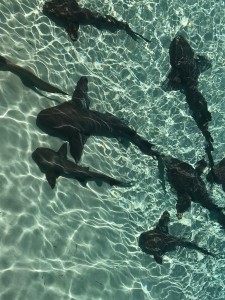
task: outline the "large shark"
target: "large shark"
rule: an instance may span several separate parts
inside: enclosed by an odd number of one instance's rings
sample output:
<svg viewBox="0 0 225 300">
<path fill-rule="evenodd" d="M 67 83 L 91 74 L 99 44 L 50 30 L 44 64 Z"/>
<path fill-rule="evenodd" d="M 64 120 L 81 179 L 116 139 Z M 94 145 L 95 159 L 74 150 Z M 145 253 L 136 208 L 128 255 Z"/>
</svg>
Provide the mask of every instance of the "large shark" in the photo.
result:
<svg viewBox="0 0 225 300">
<path fill-rule="evenodd" d="M 211 67 L 211 63 L 208 59 L 204 57 L 199 55 L 195 56 L 195 54 L 193 50 L 187 41 L 183 36 L 177 35 L 172 41 L 169 48 L 170 62 L 172 67 L 167 77 L 167 79 L 164 83 L 164 89 L 167 91 L 175 90 L 179 90 L 183 91 L 186 97 L 187 102 L 191 111 L 192 116 L 196 123 L 198 127 L 201 131 L 206 141 L 206 152 L 208 156 L 211 168 L 213 165 L 213 159 L 211 153 L 213 150 L 213 139 L 208 129 L 208 122 L 211 121 L 211 114 L 208 110 L 207 103 L 204 97 L 198 90 L 198 79 L 200 74 L 205 71 Z"/>
<path fill-rule="evenodd" d="M 197 250 L 205 254 L 209 255 L 214 256 L 214 255 L 206 249 L 199 246 L 194 242 L 186 240 L 180 237 L 172 236 L 174 235 L 169 234 L 168 224 L 170 219 L 170 215 L 168 211 L 164 211 L 164 212 L 160 218 L 158 223 L 155 228 L 146 232 L 141 233 L 139 240 L 139 246 L 142 250 L 144 252 L 148 254 L 153 255 L 156 262 L 162 265 L 163 259 L 163 255 L 168 251 L 174 250 L 177 246 L 181 246 Z"/>
<path fill-rule="evenodd" d="M 32 72 L 23 67 L 17 65 L 12 63 L 10 60 L 0 55 L 0 71 L 9 71 L 13 73 L 19 77 L 25 86 L 35 90 L 37 88 L 43 91 L 49 92 L 52 93 L 59 93 L 64 95 L 68 95 L 68 94 L 56 87 L 44 81 L 38 77 Z"/>
<path fill-rule="evenodd" d="M 65 102 L 56 106 L 45 109 L 40 112 L 37 117 L 37 125 L 45 132 L 51 135 L 56 136 L 68 141 L 70 145 L 70 152 L 77 163 L 81 157 L 84 145 L 88 137 L 93 136 L 103 136 L 111 138 L 124 138 L 136 145 L 144 153 L 158 158 L 159 153 L 151 149 L 153 145 L 149 142 L 137 134 L 137 132 L 129 127 L 121 120 L 115 116 L 109 113 L 102 113 L 89 109 L 89 105 L 90 103 L 87 95 L 88 87 L 88 78 L 83 75 L 78 82 L 72 97 L 72 100 Z"/>
<path fill-rule="evenodd" d="M 48 182 L 52 189 L 54 188 L 56 183 L 56 179 L 60 176 L 74 179 L 78 180 L 82 184 L 86 184 L 87 181 L 106 182 L 112 185 L 124 186 L 128 186 L 132 183 L 125 183 L 104 174 L 91 171 L 86 167 L 82 167 L 67 159 L 67 143 L 64 143 L 57 152 L 51 149 L 47 148 L 40 147 L 35 150 L 32 154 L 33 159 L 40 168 L 41 172 L 45 173 Z"/>
<path fill-rule="evenodd" d="M 74 0 L 52 0 L 46 2 L 43 7 L 43 13 L 48 17 L 55 21 L 58 24 L 64 27 L 72 40 L 72 41 L 76 41 L 78 38 L 78 31 L 80 25 L 91 25 L 99 29 L 105 29 L 111 32 L 115 32 L 118 30 L 125 30 L 135 41 L 139 37 L 150 43 L 150 40 L 144 38 L 141 34 L 134 32 L 126 22 L 119 21 L 113 17 L 109 15 L 102 16 L 102 15 L 96 12 L 93 12 L 88 9 L 80 7 L 78 3 Z"/>
<path fill-rule="evenodd" d="M 212 212 L 215 217 L 220 225 L 225 229 L 225 216 L 223 213 L 223 208 L 222 208 L 215 204 L 208 194 L 206 186 L 204 182 L 200 177 L 203 167 L 199 164 L 196 170 L 189 164 L 176 158 L 169 156 L 165 156 L 163 159 L 165 163 L 166 168 L 167 178 L 170 184 L 177 194 L 177 202 L 176 206 L 178 218 L 182 218 L 183 213 L 189 209 L 191 205 L 191 201 L 196 202 L 200 204 L 211 212 Z"/>
</svg>

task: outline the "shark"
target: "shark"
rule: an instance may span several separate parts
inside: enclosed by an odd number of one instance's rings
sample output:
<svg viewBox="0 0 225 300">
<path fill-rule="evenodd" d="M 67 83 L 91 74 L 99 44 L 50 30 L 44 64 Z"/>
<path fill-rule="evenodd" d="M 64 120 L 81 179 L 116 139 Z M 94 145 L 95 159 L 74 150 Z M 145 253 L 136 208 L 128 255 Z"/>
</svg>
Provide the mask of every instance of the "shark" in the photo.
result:
<svg viewBox="0 0 225 300">
<path fill-rule="evenodd" d="M 168 211 L 164 211 L 159 220 L 155 228 L 145 232 L 141 233 L 139 237 L 139 247 L 147 254 L 153 255 L 154 258 L 157 263 L 162 264 L 163 262 L 163 256 L 166 252 L 174 250 L 177 246 L 181 246 L 197 250 L 207 255 L 216 256 L 206 249 L 199 246 L 193 241 L 189 241 L 181 237 L 177 237 L 169 234 L 169 230 L 168 226 L 170 219 L 170 215 Z"/>
<path fill-rule="evenodd" d="M 82 155 L 83 149 L 88 137 L 93 136 L 102 136 L 110 138 L 125 139 L 137 146 L 144 154 L 157 158 L 160 154 L 159 152 L 152 149 L 153 144 L 148 141 L 139 135 L 135 130 L 131 128 L 122 120 L 108 112 L 104 113 L 89 109 L 90 101 L 87 94 L 88 90 L 88 80 L 86 76 L 82 76 L 77 83 L 76 87 L 71 100 L 62 103 L 56 106 L 44 109 L 38 113 L 36 121 L 37 126 L 47 134 L 61 138 L 69 142 L 71 155 L 75 160 L 78 163 Z"/>
<path fill-rule="evenodd" d="M 49 148 L 42 147 L 38 147 L 32 154 L 32 158 L 39 168 L 45 175 L 48 182 L 53 190 L 56 184 L 56 179 L 61 176 L 62 177 L 74 179 L 78 180 L 82 185 L 86 185 L 87 181 L 95 181 L 99 183 L 105 182 L 110 184 L 111 186 L 115 185 L 120 186 L 128 186 L 133 183 L 127 183 L 120 181 L 102 173 L 90 171 L 88 167 L 83 167 L 78 165 L 72 161 L 67 159 L 67 143 L 63 143 L 59 150 L 55 151 Z"/>
<path fill-rule="evenodd" d="M 141 35 L 142 34 L 137 33 L 132 30 L 127 22 L 120 21 L 113 17 L 109 15 L 103 16 L 97 12 L 93 12 L 89 9 L 80 7 L 76 0 L 52 0 L 44 3 L 43 8 L 43 14 L 45 15 L 59 25 L 65 28 L 70 37 L 72 41 L 77 41 L 78 37 L 78 33 L 80 25 L 91 25 L 95 27 L 100 30 L 105 29 L 113 33 L 119 30 L 125 30 L 127 34 L 131 36 L 135 41 L 139 37 L 143 39 L 147 42 L 151 41 Z"/>
<path fill-rule="evenodd" d="M 176 191 L 177 195 L 177 202 L 176 206 L 177 214 L 178 218 L 181 219 L 184 212 L 188 210 L 191 206 L 191 201 L 198 203 L 210 211 L 221 226 L 225 229 L 225 216 L 223 212 L 223 208 L 214 203 L 209 194 L 206 187 L 205 183 L 200 176 L 203 170 L 206 165 L 204 161 L 198 164 L 196 168 L 194 168 L 188 163 L 178 159 L 171 156 L 165 156 L 163 158 L 166 168 L 166 172 L 167 178 L 172 188 Z"/>
<path fill-rule="evenodd" d="M 25 68 L 13 63 L 8 59 L 1 55 L 0 56 L 0 71 L 9 71 L 18 76 L 21 80 L 24 85 L 34 90 L 37 88 L 43 91 L 49 92 L 52 93 L 57 93 L 65 95 L 69 95 L 67 93 L 56 87 L 47 82 L 44 81 L 38 77 L 32 72 L 28 70 Z"/>
<path fill-rule="evenodd" d="M 208 123 L 212 120 L 211 114 L 208 109 L 207 102 L 205 98 L 198 89 L 198 79 L 201 73 L 209 69 L 212 65 L 210 61 L 205 57 L 201 55 L 195 55 L 194 51 L 191 47 L 186 39 L 182 35 L 178 34 L 171 42 L 169 49 L 169 52 L 171 68 L 166 80 L 163 84 L 163 89 L 166 91 L 179 90 L 183 92 L 186 97 L 186 101 L 189 106 L 192 116 L 198 127 L 202 133 L 206 141 L 205 151 L 208 156 L 209 162 L 211 167 L 214 165 L 213 158 L 210 152 L 214 150 L 213 145 L 213 139 L 208 129 Z"/>
</svg>

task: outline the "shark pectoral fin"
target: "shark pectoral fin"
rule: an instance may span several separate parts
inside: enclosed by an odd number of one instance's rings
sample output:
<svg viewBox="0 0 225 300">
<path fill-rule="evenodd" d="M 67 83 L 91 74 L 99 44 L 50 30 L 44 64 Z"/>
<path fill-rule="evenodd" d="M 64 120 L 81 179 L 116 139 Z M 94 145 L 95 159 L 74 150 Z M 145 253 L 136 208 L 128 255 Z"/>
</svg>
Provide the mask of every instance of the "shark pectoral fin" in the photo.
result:
<svg viewBox="0 0 225 300">
<path fill-rule="evenodd" d="M 73 94 L 72 99 L 73 104 L 76 108 L 77 109 L 89 109 L 90 103 L 90 101 L 87 94 L 88 90 L 88 80 L 86 76 L 82 76 L 77 83 L 76 87 Z"/>
<path fill-rule="evenodd" d="M 162 255 L 158 254 L 154 254 L 154 258 L 157 263 L 162 264 L 163 262 L 163 260 Z"/>
<path fill-rule="evenodd" d="M 158 223 L 155 229 L 164 233 L 167 234 L 169 233 L 169 229 L 168 226 L 170 219 L 170 215 L 168 211 L 164 211 L 164 212 L 160 218 Z"/>
<path fill-rule="evenodd" d="M 17 74 L 20 79 L 24 85 L 25 86 L 32 89 L 36 89 L 36 88 L 29 79 L 29 77 L 24 76 L 20 74 Z"/>
<path fill-rule="evenodd" d="M 63 158 L 67 158 L 67 143 L 63 143 L 59 150 L 56 152 L 60 155 L 59 156 Z"/>
<path fill-rule="evenodd" d="M 48 173 L 47 175 L 46 173 L 46 178 L 48 182 L 52 189 L 54 189 L 56 183 L 56 179 L 59 177 L 57 176 L 53 173 Z"/>
<path fill-rule="evenodd" d="M 177 202 L 176 206 L 177 214 L 180 216 L 191 207 L 191 197 L 186 193 L 179 193 L 178 191 L 177 196 Z"/>
<path fill-rule="evenodd" d="M 95 181 L 97 185 L 97 186 L 101 187 L 103 185 L 103 181 L 99 179 L 96 179 Z"/>
<path fill-rule="evenodd" d="M 70 150 L 70 152 L 73 158 L 75 159 L 76 163 L 78 163 L 80 161 L 82 154 L 84 146 L 88 137 L 78 132 L 73 132 L 73 133 L 69 140 Z"/>
<path fill-rule="evenodd" d="M 72 41 L 77 41 L 78 37 L 79 23 L 69 22 L 65 29 L 66 29 L 66 30 L 70 37 Z"/>
<path fill-rule="evenodd" d="M 207 70 L 212 67 L 212 65 L 211 61 L 206 58 L 206 57 L 199 55 L 197 55 L 197 58 L 195 60 L 198 66 L 199 70 L 201 73 L 206 71 Z"/>
<path fill-rule="evenodd" d="M 207 163 L 204 158 L 200 160 L 196 163 L 195 170 L 197 172 L 198 176 L 201 176 L 204 170 L 207 166 Z"/>
<path fill-rule="evenodd" d="M 82 186 L 86 188 L 87 182 L 86 180 L 78 180 Z"/>
</svg>

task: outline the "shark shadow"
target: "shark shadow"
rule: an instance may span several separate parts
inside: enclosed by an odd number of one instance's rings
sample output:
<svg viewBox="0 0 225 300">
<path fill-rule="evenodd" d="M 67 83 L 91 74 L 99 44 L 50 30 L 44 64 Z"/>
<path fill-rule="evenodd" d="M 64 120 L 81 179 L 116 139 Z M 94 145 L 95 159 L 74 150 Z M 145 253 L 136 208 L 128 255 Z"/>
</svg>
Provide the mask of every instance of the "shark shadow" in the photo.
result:
<svg viewBox="0 0 225 300">
<path fill-rule="evenodd" d="M 211 121 L 211 114 L 208 110 L 207 103 L 204 97 L 198 90 L 198 79 L 200 74 L 210 68 L 211 68 L 211 64 L 209 60 L 204 57 L 199 55 L 195 56 L 193 49 L 191 47 L 185 38 L 178 34 L 172 41 L 169 48 L 170 62 L 172 67 L 168 75 L 166 80 L 163 84 L 163 89 L 167 91 L 176 90 L 181 90 L 185 94 L 186 98 L 186 102 L 188 103 L 192 116 L 201 132 L 205 138 L 206 142 L 206 154 L 208 155 L 209 161 L 211 167 L 214 165 L 212 156 L 210 151 L 213 151 L 213 139 L 208 129 L 208 122 Z"/>
<path fill-rule="evenodd" d="M 149 142 L 137 134 L 137 132 L 129 127 L 121 120 L 115 116 L 109 113 L 102 113 L 89 109 L 90 102 L 87 95 L 88 87 L 88 78 L 83 75 L 78 82 L 72 97 L 72 99 L 56 106 L 45 109 L 40 112 L 37 117 L 36 123 L 39 128 L 48 134 L 61 138 L 68 141 L 70 145 L 70 152 L 77 163 L 80 160 L 86 140 L 91 136 L 102 136 L 112 138 L 122 138 L 129 141 L 138 147 L 143 153 L 154 157 L 158 157 L 159 153 L 151 149 L 153 145 Z"/>
<path fill-rule="evenodd" d="M 24 85 L 36 91 L 36 88 L 41 90 L 44 91 L 52 93 L 59 93 L 65 95 L 69 95 L 58 88 L 44 81 L 38 77 L 33 73 L 25 68 L 12 63 L 11 61 L 0 55 L 0 71 L 9 71 L 13 73 L 19 77 Z M 55 99 L 50 99 L 53 100 Z"/>
<path fill-rule="evenodd" d="M 87 181 L 105 182 L 111 185 L 125 186 L 129 186 L 133 183 L 128 183 L 122 182 L 109 176 L 105 175 L 102 173 L 90 171 L 88 167 L 82 167 L 67 159 L 67 143 L 64 143 L 57 152 L 51 149 L 42 147 L 38 148 L 32 153 L 32 157 L 38 166 L 41 171 L 45 174 L 48 182 L 52 189 L 56 186 L 56 179 L 60 176 L 67 178 L 77 179 L 82 185 L 86 185 Z"/>
<path fill-rule="evenodd" d="M 102 15 L 96 12 L 93 12 L 88 9 L 80 7 L 78 3 L 74 0 L 53 0 L 45 2 L 43 9 L 43 13 L 52 20 L 58 25 L 65 28 L 70 37 L 72 41 L 77 41 L 78 37 L 78 31 L 80 25 L 91 25 L 95 27 L 100 30 L 105 29 L 113 33 L 119 30 L 125 30 L 127 34 L 131 36 L 136 41 L 138 36 L 143 39 L 147 42 L 151 41 L 145 38 L 141 34 L 134 32 L 126 22 L 119 21 L 113 17 L 109 15 L 102 16 Z"/>
<path fill-rule="evenodd" d="M 191 206 L 191 201 L 198 203 L 209 210 L 221 226 L 225 229 L 225 216 L 223 213 L 223 209 L 214 203 L 208 194 L 206 186 L 204 182 L 200 176 L 205 165 L 201 163 L 195 169 L 189 164 L 178 159 L 174 158 L 170 156 L 163 157 L 165 163 L 166 169 L 167 180 L 168 180 L 172 188 L 176 191 L 177 195 L 177 202 L 176 207 L 178 218 L 181 219 L 184 212 L 188 210 Z"/>
<path fill-rule="evenodd" d="M 169 234 L 169 230 L 168 226 L 170 219 L 170 215 L 168 211 L 164 211 L 157 224 L 155 228 L 146 232 L 141 233 L 139 240 L 139 246 L 142 250 L 144 252 L 148 254 L 153 255 L 156 262 L 162 264 L 163 260 L 163 256 L 166 252 L 174 250 L 177 246 L 181 246 L 197 250 L 207 255 L 216 256 L 210 252 L 206 249 L 199 246 L 194 242 L 186 240 L 180 237 L 172 236 L 174 235 Z"/>
</svg>

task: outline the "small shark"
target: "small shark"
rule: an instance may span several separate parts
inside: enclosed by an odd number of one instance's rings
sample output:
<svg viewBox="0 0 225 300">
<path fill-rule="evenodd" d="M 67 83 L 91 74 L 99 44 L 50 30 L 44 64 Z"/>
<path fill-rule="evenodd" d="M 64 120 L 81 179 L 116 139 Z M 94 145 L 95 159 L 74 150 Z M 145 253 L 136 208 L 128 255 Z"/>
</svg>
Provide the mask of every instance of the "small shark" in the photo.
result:
<svg viewBox="0 0 225 300">
<path fill-rule="evenodd" d="M 13 73 L 19 77 L 24 85 L 30 88 L 35 90 L 37 88 L 43 91 L 49 92 L 52 93 L 59 93 L 65 95 L 69 95 L 58 88 L 46 82 L 39 78 L 33 73 L 25 68 L 12 63 L 11 61 L 0 55 L 0 71 L 9 71 Z"/>
<path fill-rule="evenodd" d="M 149 142 L 137 134 L 137 132 L 129 127 L 121 120 L 115 116 L 109 113 L 102 113 L 89 109 L 90 102 L 87 95 L 88 87 L 88 77 L 82 76 L 78 82 L 72 97 L 72 99 L 56 106 L 45 109 L 40 112 L 37 117 L 37 126 L 45 132 L 51 135 L 56 136 L 68 141 L 70 145 L 70 152 L 77 163 L 81 157 L 84 145 L 88 137 L 93 136 L 103 136 L 111 138 L 124 138 L 137 146 L 143 153 L 154 157 L 158 157 L 159 153 L 151 149 L 153 145 Z"/>
<path fill-rule="evenodd" d="M 206 58 L 197 54 L 196 58 L 193 50 L 185 38 L 181 35 L 177 35 L 172 41 L 170 45 L 169 51 L 170 59 L 170 63 L 172 67 L 167 77 L 167 80 L 163 84 L 163 89 L 167 91 L 176 90 L 181 90 L 185 94 L 187 102 L 191 111 L 191 114 L 197 125 L 200 130 L 205 138 L 206 142 L 206 153 L 208 156 L 211 168 L 213 165 L 213 159 L 211 153 L 213 150 L 213 139 L 208 129 L 208 122 L 211 121 L 211 114 L 208 110 L 207 102 L 202 94 L 198 90 L 198 79 L 200 74 L 210 68 L 211 68 L 211 62 Z"/>
<path fill-rule="evenodd" d="M 125 183 L 104 174 L 90 171 L 88 167 L 82 167 L 67 159 L 67 143 L 64 143 L 57 152 L 51 149 L 42 147 L 38 148 L 32 153 L 32 157 L 35 162 L 38 166 L 41 172 L 45 173 L 48 182 L 53 190 L 56 184 L 56 179 L 60 176 L 74 179 L 78 180 L 81 184 L 85 185 L 87 181 L 106 182 L 112 185 L 124 186 L 129 186 L 133 183 Z"/>
<path fill-rule="evenodd" d="M 191 201 L 195 202 L 200 204 L 214 214 L 219 224 L 225 229 L 225 216 L 223 213 L 223 209 L 214 203 L 210 197 L 207 191 L 206 185 L 200 176 L 206 164 L 202 160 L 195 169 L 189 164 L 178 159 L 174 158 L 170 156 L 164 156 L 163 159 L 165 163 L 166 169 L 167 178 L 170 184 L 174 189 L 177 193 L 177 202 L 176 206 L 178 218 L 182 218 L 183 213 L 189 209 L 191 205 Z"/>
<path fill-rule="evenodd" d="M 43 13 L 48 17 L 53 20 L 59 25 L 65 28 L 70 37 L 72 41 L 77 41 L 78 37 L 78 31 L 80 25 L 91 25 L 99 29 L 105 29 L 113 33 L 120 29 L 120 30 L 124 30 L 136 41 L 138 36 L 143 39 L 147 42 L 151 41 L 145 38 L 141 34 L 134 32 L 126 22 L 119 21 L 113 17 L 109 15 L 102 16 L 102 15 L 96 12 L 93 12 L 88 9 L 80 7 L 78 3 L 74 0 L 52 0 L 45 3 L 43 7 Z"/>
<path fill-rule="evenodd" d="M 144 252 L 148 254 L 153 255 L 156 262 L 162 265 L 163 259 L 163 255 L 168 251 L 174 250 L 177 246 L 181 246 L 197 250 L 207 255 L 216 256 L 210 252 L 206 249 L 199 246 L 194 242 L 186 240 L 182 238 L 173 236 L 174 235 L 169 234 L 168 224 L 170 220 L 170 215 L 168 211 L 164 211 L 164 212 L 160 218 L 158 223 L 155 228 L 146 232 L 141 233 L 139 240 L 139 246 L 142 250 Z"/>
</svg>

